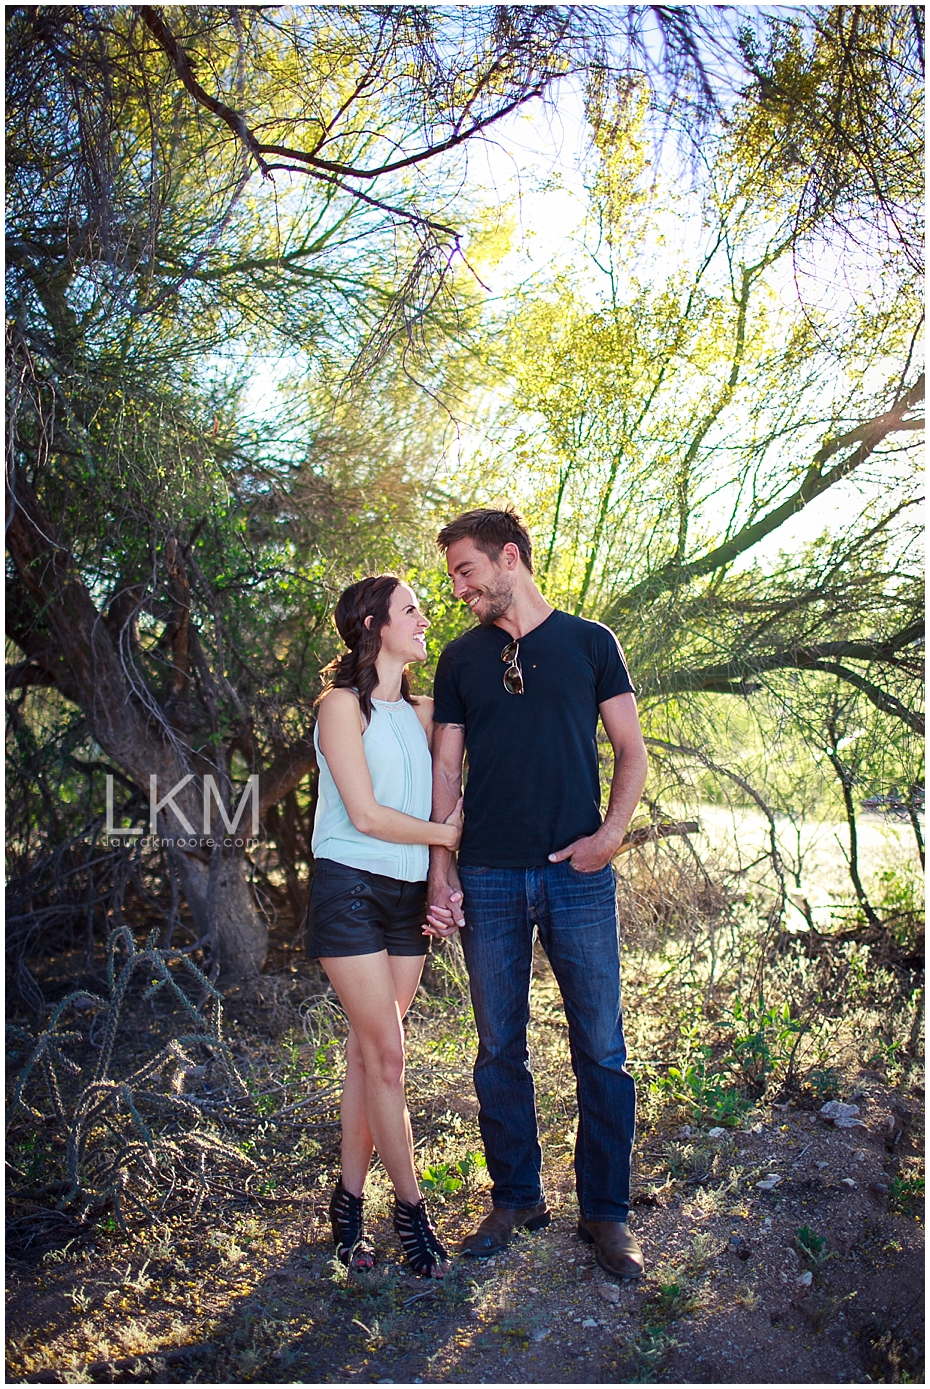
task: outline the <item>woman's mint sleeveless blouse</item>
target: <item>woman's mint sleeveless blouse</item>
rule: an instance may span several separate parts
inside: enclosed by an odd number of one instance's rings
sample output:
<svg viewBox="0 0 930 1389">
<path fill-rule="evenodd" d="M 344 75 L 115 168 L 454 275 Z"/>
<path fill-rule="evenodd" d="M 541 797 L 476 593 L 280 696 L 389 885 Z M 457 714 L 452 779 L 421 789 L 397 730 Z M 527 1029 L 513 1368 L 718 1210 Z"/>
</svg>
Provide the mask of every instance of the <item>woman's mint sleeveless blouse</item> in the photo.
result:
<svg viewBox="0 0 930 1389">
<path fill-rule="evenodd" d="M 431 759 L 426 734 L 414 708 L 404 700 L 390 702 L 372 699 L 372 716 L 362 738 L 376 802 L 423 820 L 429 820 L 431 809 Z M 319 769 L 318 801 L 312 838 L 313 855 L 410 883 L 427 879 L 429 856 L 428 846 L 395 844 L 360 833 L 351 822 L 319 744 L 318 726 L 313 729 Z"/>
</svg>

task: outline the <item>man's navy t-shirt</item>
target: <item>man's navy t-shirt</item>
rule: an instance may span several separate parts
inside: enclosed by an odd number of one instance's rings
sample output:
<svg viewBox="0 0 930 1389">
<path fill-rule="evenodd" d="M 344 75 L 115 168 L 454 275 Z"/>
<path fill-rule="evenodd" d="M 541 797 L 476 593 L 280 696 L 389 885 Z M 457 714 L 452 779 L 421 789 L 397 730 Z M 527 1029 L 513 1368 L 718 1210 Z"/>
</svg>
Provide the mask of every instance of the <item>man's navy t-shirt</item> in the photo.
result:
<svg viewBox="0 0 930 1389">
<path fill-rule="evenodd" d="M 543 622 L 519 640 L 519 658 L 524 684 L 523 695 L 509 694 L 502 683 L 507 664 L 500 655 L 512 638 L 501 626 L 477 626 L 449 644 L 439 658 L 434 686 L 435 722 L 464 725 L 468 770 L 464 805 L 465 825 L 458 859 L 465 865 L 515 868 L 545 865 L 549 854 L 597 830 L 601 823 L 597 731 L 600 703 L 634 690 L 616 637 L 606 626 L 555 610 Z"/>
</svg>

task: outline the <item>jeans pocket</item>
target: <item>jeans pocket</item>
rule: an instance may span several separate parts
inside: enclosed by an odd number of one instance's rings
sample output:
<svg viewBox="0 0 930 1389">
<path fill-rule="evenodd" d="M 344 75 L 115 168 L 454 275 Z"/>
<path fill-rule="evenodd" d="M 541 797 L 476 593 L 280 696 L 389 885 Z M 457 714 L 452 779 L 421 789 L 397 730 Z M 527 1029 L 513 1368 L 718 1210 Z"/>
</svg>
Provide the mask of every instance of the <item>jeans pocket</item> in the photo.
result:
<svg viewBox="0 0 930 1389">
<path fill-rule="evenodd" d="M 481 866 L 465 865 L 459 864 L 458 867 L 459 876 L 462 877 L 476 875 L 474 876 L 487 875 L 490 871 L 489 866 Z"/>
<path fill-rule="evenodd" d="M 570 860 L 565 860 L 566 866 L 570 872 L 576 877 L 589 880 L 596 880 L 602 875 L 609 871 L 612 875 L 614 871 L 611 863 L 606 864 L 600 869 L 589 872 L 584 872 L 574 867 Z"/>
</svg>

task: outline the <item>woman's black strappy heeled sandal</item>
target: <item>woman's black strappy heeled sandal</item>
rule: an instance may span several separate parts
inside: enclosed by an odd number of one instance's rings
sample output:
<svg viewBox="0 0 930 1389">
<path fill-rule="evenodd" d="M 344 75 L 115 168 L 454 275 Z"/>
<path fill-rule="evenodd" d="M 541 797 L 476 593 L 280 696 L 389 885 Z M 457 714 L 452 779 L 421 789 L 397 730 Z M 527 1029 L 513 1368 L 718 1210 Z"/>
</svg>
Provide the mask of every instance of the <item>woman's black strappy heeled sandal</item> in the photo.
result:
<svg viewBox="0 0 930 1389">
<path fill-rule="evenodd" d="M 340 1177 L 330 1202 L 329 1211 L 337 1257 L 345 1265 L 355 1271 L 366 1271 L 371 1269 L 375 1262 L 375 1250 L 366 1237 L 363 1208 L 365 1198 L 354 1195 L 345 1189 Z"/>
<path fill-rule="evenodd" d="M 415 1204 L 402 1201 L 395 1196 L 395 1210 L 393 1224 L 402 1245 L 407 1262 L 414 1273 L 422 1277 L 442 1277 L 448 1267 L 449 1255 L 443 1247 L 431 1225 L 424 1201 Z"/>
</svg>

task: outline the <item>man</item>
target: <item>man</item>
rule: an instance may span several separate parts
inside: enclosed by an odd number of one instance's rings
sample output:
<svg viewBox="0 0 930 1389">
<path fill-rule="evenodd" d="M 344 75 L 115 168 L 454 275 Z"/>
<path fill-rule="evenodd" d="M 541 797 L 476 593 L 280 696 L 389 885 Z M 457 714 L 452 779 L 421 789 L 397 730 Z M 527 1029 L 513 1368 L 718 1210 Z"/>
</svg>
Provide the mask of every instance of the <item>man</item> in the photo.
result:
<svg viewBox="0 0 930 1389">
<path fill-rule="evenodd" d="M 479 1038 L 474 1075 L 494 1208 L 461 1246 L 466 1254 L 487 1258 L 502 1249 L 517 1226 L 535 1230 L 550 1223 L 541 1182 L 541 1154 L 526 1036 L 535 926 L 557 979 L 566 1012 L 579 1111 L 575 1158 L 580 1237 L 593 1245 L 599 1266 L 619 1276 L 640 1277 L 644 1269 L 640 1246 L 628 1228 L 630 1168 L 635 1118 L 635 1085 L 624 1064 L 615 884 L 612 863 L 645 784 L 646 759 L 633 690 L 617 640 L 606 627 L 551 608 L 533 581 L 531 538 L 514 509 L 469 511 L 439 533 L 455 595 L 469 606 L 480 624 L 447 646 L 438 663 L 435 685 L 434 819 L 448 817 L 461 794 L 463 758 L 468 757 L 464 831 L 457 866 L 448 850 L 431 853 L 429 927 L 438 936 L 461 932 Z M 600 716 L 614 752 L 608 811 L 601 822 L 597 730 Z"/>
</svg>

